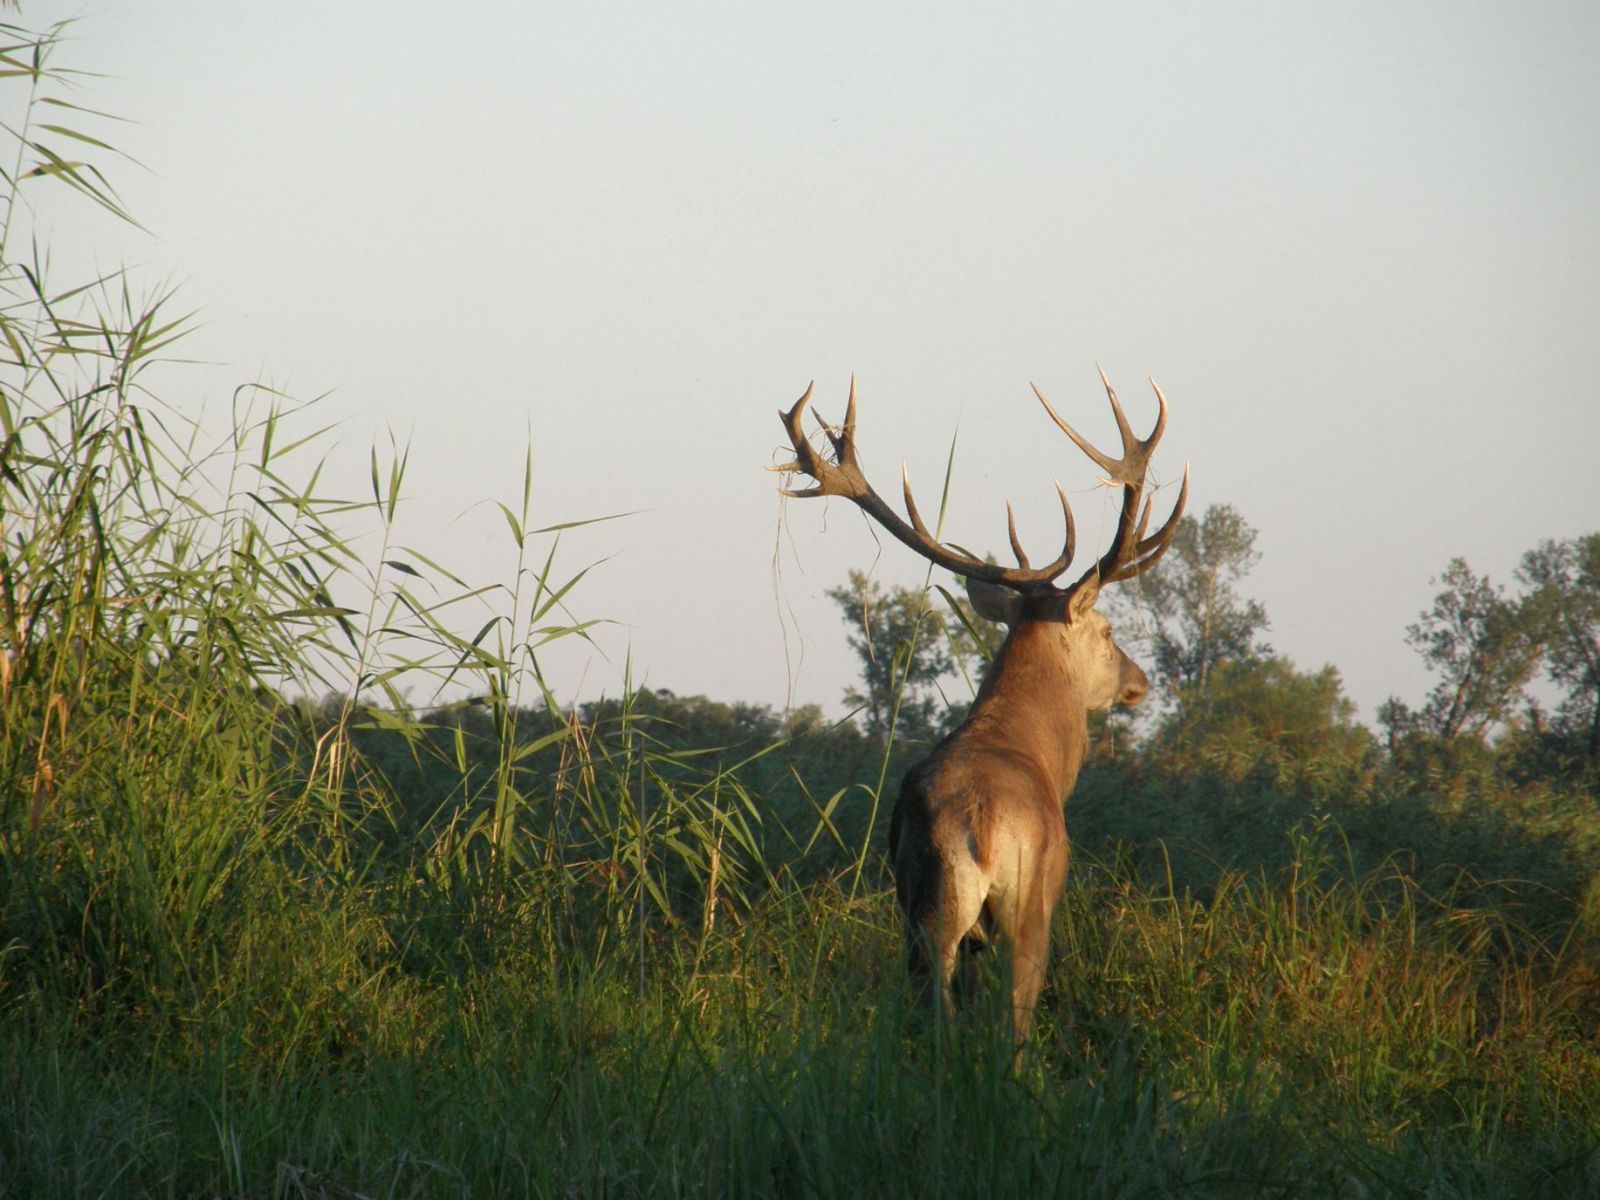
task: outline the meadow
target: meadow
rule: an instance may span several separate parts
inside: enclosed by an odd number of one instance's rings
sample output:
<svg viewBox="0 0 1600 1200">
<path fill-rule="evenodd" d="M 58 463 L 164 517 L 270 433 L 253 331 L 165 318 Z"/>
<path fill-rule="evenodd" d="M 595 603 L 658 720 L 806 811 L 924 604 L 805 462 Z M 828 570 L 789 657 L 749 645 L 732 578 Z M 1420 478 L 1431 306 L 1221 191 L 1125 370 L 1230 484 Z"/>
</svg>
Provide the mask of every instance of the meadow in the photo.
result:
<svg viewBox="0 0 1600 1200">
<path fill-rule="evenodd" d="M 0 263 L 0 1162 L 0 1197 L 911 1196 L 1576 1196 L 1600 1194 L 1600 822 L 1592 778 L 1520 774 L 1497 759 L 1440 765 L 1213 741 L 1186 757 L 1106 734 L 1067 809 L 1075 855 L 1035 1038 L 1018 1061 L 984 1002 L 948 1026 L 930 1022 L 910 997 L 882 845 L 898 776 L 919 747 L 845 726 L 639 689 L 584 707 L 552 691 L 539 667 L 547 646 L 584 635 L 580 528 L 539 526 L 530 495 L 499 506 L 516 564 L 506 580 L 470 581 L 404 540 L 405 451 L 375 452 L 357 489 L 325 479 L 316 413 L 264 388 L 241 388 L 226 429 L 207 431 L 160 395 L 158 366 L 182 337 L 169 297 L 143 298 L 118 274 L 58 286 L 7 218 Z M 46 172 L 8 174 L 11 189 L 49 185 L 116 207 L 98 176 L 63 151 Z M 6 61 L 43 96 L 52 80 L 39 43 L 16 45 Z M 405 699 L 447 680 L 460 701 L 420 710 Z"/>
</svg>

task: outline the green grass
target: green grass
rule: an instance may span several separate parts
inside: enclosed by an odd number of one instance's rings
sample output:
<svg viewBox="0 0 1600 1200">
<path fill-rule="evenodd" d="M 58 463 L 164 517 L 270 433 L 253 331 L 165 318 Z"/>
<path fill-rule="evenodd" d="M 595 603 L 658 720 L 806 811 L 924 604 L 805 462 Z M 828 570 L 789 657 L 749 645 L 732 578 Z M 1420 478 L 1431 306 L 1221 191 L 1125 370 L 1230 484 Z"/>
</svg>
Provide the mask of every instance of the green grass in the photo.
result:
<svg viewBox="0 0 1600 1200">
<path fill-rule="evenodd" d="M 291 947 L 242 954 L 216 976 L 209 1003 L 181 1012 L 63 1011 L 41 993 L 11 997 L 0 1075 L 0 1195 L 593 1195 L 610 1193 L 772 1195 L 1579 1195 L 1599 1183 L 1600 1063 L 1592 1045 L 1594 1002 L 1542 964 L 1508 963 L 1472 923 L 1377 910 L 1364 880 L 1286 890 L 1230 876 L 1208 906 L 1154 894 L 1111 872 L 1089 869 L 1069 889 L 1038 1041 L 1015 1068 L 983 1012 L 936 1032 L 905 1002 L 889 897 L 852 902 L 841 886 L 777 895 L 705 946 L 662 932 L 647 944 L 643 987 L 631 955 L 547 954 L 537 913 L 508 925 L 481 965 L 453 976 L 405 970 L 360 918 L 326 916 Z M 238 919 L 261 942 L 280 918 L 251 912 Z"/>
</svg>

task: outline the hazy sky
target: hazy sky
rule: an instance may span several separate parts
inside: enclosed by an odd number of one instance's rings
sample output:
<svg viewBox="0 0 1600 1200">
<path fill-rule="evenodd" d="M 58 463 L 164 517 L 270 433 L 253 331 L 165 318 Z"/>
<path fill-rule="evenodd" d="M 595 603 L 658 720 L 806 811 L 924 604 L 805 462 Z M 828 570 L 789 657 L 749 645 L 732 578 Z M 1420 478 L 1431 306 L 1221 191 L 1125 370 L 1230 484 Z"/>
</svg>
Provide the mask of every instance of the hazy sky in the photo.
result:
<svg viewBox="0 0 1600 1200">
<path fill-rule="evenodd" d="M 922 563 L 838 501 L 780 502 L 768 466 L 783 439 L 775 414 L 816 378 L 819 408 L 837 417 L 854 370 L 863 401 L 858 441 L 869 474 L 891 496 L 902 459 L 934 508 L 951 437 L 959 436 L 948 536 L 1004 553 L 1006 496 L 1037 560 L 1059 545 L 1053 477 L 1069 488 L 1084 538 L 1105 532 L 1116 502 L 1036 406 L 1030 380 L 1093 438 L 1113 436 L 1093 364 L 1103 363 L 1140 427 L 1153 419 L 1152 374 L 1173 408 L 1157 471 L 1167 483 L 1193 464 L 1192 511 L 1229 501 L 1260 531 L 1261 562 L 1246 586 L 1269 610 L 1272 644 L 1307 669 L 1334 662 L 1367 718 L 1390 692 L 1419 701 L 1429 681 L 1403 636 L 1452 555 L 1506 582 L 1524 549 L 1600 528 L 1600 383 L 1600 7 L 1592 3 L 947 5 L 235 3 L 24 4 L 32 23 L 81 12 L 70 62 L 105 73 L 80 99 L 140 122 L 114 135 L 144 166 L 120 171 L 121 193 L 154 236 L 116 230 L 63 207 L 55 238 L 175 283 L 206 323 L 188 350 L 224 366 L 176 376 L 174 403 L 224 410 L 233 384 L 259 378 L 327 401 L 360 491 L 367 444 L 392 429 L 413 442 L 408 536 L 479 579 L 503 573 L 505 526 L 483 500 L 516 502 L 530 433 L 540 523 L 642 510 L 564 542 L 569 567 L 603 559 L 575 595 L 579 616 L 613 618 L 605 660 L 567 652 L 554 663 L 559 684 L 615 690 L 630 647 L 636 676 L 685 694 L 838 707 L 855 669 L 826 590 L 860 567 L 891 583 L 921 580 Z"/>
</svg>

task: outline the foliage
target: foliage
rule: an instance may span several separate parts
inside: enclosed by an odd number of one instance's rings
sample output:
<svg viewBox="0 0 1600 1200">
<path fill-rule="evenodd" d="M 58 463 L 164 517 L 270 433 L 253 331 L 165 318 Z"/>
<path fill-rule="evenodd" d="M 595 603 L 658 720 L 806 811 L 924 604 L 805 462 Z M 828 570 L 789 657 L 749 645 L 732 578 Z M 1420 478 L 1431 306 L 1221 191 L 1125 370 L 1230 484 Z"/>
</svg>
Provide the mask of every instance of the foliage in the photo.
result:
<svg viewBox="0 0 1600 1200">
<path fill-rule="evenodd" d="M 1473 572 L 1462 558 L 1454 558 L 1435 582 L 1442 587 L 1431 605 L 1407 631 L 1407 639 L 1439 679 L 1421 710 L 1413 714 L 1396 700 L 1387 704 L 1382 718 L 1393 736 L 1418 729 L 1448 744 L 1462 737 L 1483 738 L 1509 715 L 1537 667 L 1542 648 L 1526 611 L 1504 597 L 1503 589 Z"/>
<path fill-rule="evenodd" d="M 862 687 L 847 690 L 844 703 L 863 712 L 868 737 L 881 743 L 891 734 L 911 742 L 930 743 L 964 713 L 965 703 L 950 697 L 945 686 L 959 673 L 973 689 L 983 659 L 999 643 L 990 626 L 975 617 L 967 603 L 940 591 L 957 618 L 950 620 L 923 589 L 884 585 L 853 569 L 846 585 L 828 591 L 849 625 L 848 642 L 861 661 Z"/>
<path fill-rule="evenodd" d="M 1544 650 L 1544 666 L 1550 679 L 1564 693 L 1555 714 L 1554 733 L 1571 741 L 1585 758 L 1590 772 L 1600 770 L 1600 532 L 1561 542 L 1546 540 L 1525 554 L 1516 575 L 1529 590 L 1521 606 Z"/>
<path fill-rule="evenodd" d="M 1254 544 L 1258 533 L 1230 504 L 1213 504 L 1199 517 L 1182 517 L 1165 556 L 1140 582 L 1139 593 L 1154 624 L 1149 638 L 1154 672 L 1181 709 L 1202 708 L 1210 696 L 1215 667 L 1223 661 L 1250 661 L 1271 653 L 1259 637 L 1269 623 L 1262 604 L 1239 595 L 1238 584 L 1260 560 Z"/>
<path fill-rule="evenodd" d="M 1197 769 L 1217 771 L 1233 781 L 1254 777 L 1282 787 L 1304 780 L 1337 781 L 1346 785 L 1365 766 L 1373 750 L 1371 734 L 1355 720 L 1355 706 L 1343 693 L 1338 669 L 1328 665 L 1314 673 L 1299 672 L 1287 658 L 1275 656 L 1261 659 L 1222 660 L 1213 668 L 1206 705 L 1170 715 L 1156 733 L 1155 755 L 1174 754 Z"/>
</svg>

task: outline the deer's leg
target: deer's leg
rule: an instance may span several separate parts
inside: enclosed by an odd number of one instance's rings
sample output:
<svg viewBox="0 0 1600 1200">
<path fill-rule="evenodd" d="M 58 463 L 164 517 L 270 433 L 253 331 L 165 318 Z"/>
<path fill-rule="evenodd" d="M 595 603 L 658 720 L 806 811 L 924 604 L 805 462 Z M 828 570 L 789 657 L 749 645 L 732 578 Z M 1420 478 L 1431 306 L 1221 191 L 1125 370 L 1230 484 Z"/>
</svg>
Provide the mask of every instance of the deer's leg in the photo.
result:
<svg viewBox="0 0 1600 1200">
<path fill-rule="evenodd" d="M 937 919 L 939 913 L 935 910 L 919 921 L 908 916 L 905 927 L 908 972 L 922 1005 L 947 1015 L 955 1010 L 954 980 L 959 968 L 961 936 L 947 936 L 943 922 Z"/>
<path fill-rule="evenodd" d="M 1025 879 L 1010 903 L 998 906 L 995 915 L 1007 940 L 1013 1036 L 1020 1045 L 1031 1033 L 1034 1013 L 1048 966 L 1052 916 L 1065 881 L 1067 855 L 1064 838 L 1059 846 L 1041 856 L 1031 877 Z"/>
<path fill-rule="evenodd" d="M 946 862 L 940 874 L 940 885 L 926 933 L 930 950 L 934 952 L 938 973 L 938 996 L 944 1014 L 954 1013 L 956 999 L 955 988 L 956 976 L 962 969 L 963 943 L 979 922 L 983 909 L 985 884 L 975 864 L 964 862 L 953 864 Z"/>
<path fill-rule="evenodd" d="M 902 869 L 897 863 L 897 891 L 904 922 L 908 973 L 923 1005 L 947 1013 L 952 1010 L 951 980 L 955 969 L 954 955 L 960 939 L 947 937 L 944 917 L 947 906 L 944 899 L 948 886 L 936 858 L 930 855 L 917 864 L 917 870 Z"/>
<path fill-rule="evenodd" d="M 908 973 L 920 999 L 925 1004 L 929 1001 L 932 977 L 932 950 L 925 930 L 907 918 L 904 927 Z"/>
<path fill-rule="evenodd" d="M 1038 897 L 1030 897 L 1018 913 L 1015 927 L 1009 940 L 1010 949 L 1009 962 L 1012 1028 L 1014 1039 L 1019 1043 L 1025 1041 L 1031 1032 L 1034 1011 L 1043 983 L 1048 962 L 1050 931 L 1049 911 L 1037 902 Z"/>
<path fill-rule="evenodd" d="M 903 918 L 908 973 L 922 1004 L 931 1007 L 939 954 L 937 940 L 937 898 L 941 889 L 941 865 L 930 844 L 926 806 L 908 775 L 896 803 L 890 829 L 890 846 L 897 901 Z"/>
</svg>

